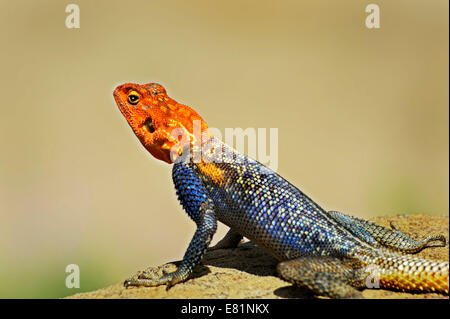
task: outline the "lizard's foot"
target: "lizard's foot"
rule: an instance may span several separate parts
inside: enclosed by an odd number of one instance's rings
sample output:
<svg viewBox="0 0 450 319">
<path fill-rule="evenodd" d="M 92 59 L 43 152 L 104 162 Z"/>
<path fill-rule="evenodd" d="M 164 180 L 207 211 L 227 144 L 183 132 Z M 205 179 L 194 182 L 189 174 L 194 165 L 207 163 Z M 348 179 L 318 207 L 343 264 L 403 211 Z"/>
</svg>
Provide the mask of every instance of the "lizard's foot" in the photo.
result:
<svg viewBox="0 0 450 319">
<path fill-rule="evenodd" d="M 444 235 L 431 235 L 422 240 L 414 240 L 409 238 L 408 236 L 401 232 L 401 231 L 391 220 L 390 222 L 390 226 L 394 232 L 401 236 L 405 239 L 409 239 L 410 243 L 413 243 L 410 246 L 405 249 L 402 249 L 406 252 L 410 252 L 412 253 L 417 252 L 425 248 L 436 247 L 445 247 L 446 245 L 446 239 Z M 440 242 L 433 245 L 430 245 L 430 243 L 434 243 L 432 242 Z"/>
<path fill-rule="evenodd" d="M 426 238 L 420 241 L 419 240 L 417 245 L 418 249 L 420 249 L 432 247 L 445 247 L 446 245 L 446 239 L 444 235 L 431 235 Z M 390 222 L 390 227 L 395 231 L 405 236 L 406 237 L 396 225 L 391 221 Z M 432 242 L 440 242 L 440 243 L 433 245 L 428 245 Z"/>
<path fill-rule="evenodd" d="M 390 222 L 391 229 L 359 218 L 347 215 L 337 211 L 330 211 L 327 213 L 356 236 L 361 239 L 376 247 L 379 245 L 406 253 L 416 253 L 425 248 L 432 247 L 444 247 L 446 244 L 446 238 L 442 235 L 435 235 L 429 236 L 423 240 L 415 240 L 405 234 L 392 222 Z M 436 241 L 441 243 L 431 245 L 429 244 Z"/>
<path fill-rule="evenodd" d="M 362 278 L 360 275 L 360 266 L 355 260 L 349 259 L 342 260 L 338 258 L 319 256 L 308 256 L 282 262 L 277 265 L 277 271 L 283 279 L 296 285 L 297 286 L 306 288 L 317 295 L 321 295 L 333 298 L 363 298 L 361 292 L 353 287 L 361 287 Z"/>
<path fill-rule="evenodd" d="M 446 245 L 446 239 L 444 235 L 432 235 L 423 240 L 426 242 L 427 247 L 445 247 Z M 441 243 L 433 246 L 427 245 L 431 242 L 435 242 L 433 241 L 440 241 Z"/>
<path fill-rule="evenodd" d="M 124 284 L 125 288 L 132 287 L 153 287 L 161 285 L 167 285 L 167 290 L 171 287 L 178 283 L 185 281 L 189 276 L 191 272 L 179 268 L 176 270 L 171 272 L 168 270 L 176 266 L 172 264 L 166 264 L 153 270 L 141 272 L 129 279 L 125 280 Z"/>
</svg>

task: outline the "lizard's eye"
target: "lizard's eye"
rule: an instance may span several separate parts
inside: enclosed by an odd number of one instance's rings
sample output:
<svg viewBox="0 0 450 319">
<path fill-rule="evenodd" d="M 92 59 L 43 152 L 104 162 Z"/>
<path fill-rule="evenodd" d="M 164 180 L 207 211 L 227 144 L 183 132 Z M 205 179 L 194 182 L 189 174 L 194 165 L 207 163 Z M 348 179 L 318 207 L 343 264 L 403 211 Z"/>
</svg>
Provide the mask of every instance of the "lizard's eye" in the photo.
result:
<svg viewBox="0 0 450 319">
<path fill-rule="evenodd" d="M 155 129 L 153 125 L 152 120 L 153 119 L 149 118 L 144 122 L 143 128 L 144 127 L 145 130 L 151 133 L 152 133 L 156 130 Z"/>
<path fill-rule="evenodd" d="M 135 91 L 131 91 L 128 95 L 128 102 L 133 105 L 137 104 L 139 102 L 140 98 L 139 94 Z"/>
</svg>

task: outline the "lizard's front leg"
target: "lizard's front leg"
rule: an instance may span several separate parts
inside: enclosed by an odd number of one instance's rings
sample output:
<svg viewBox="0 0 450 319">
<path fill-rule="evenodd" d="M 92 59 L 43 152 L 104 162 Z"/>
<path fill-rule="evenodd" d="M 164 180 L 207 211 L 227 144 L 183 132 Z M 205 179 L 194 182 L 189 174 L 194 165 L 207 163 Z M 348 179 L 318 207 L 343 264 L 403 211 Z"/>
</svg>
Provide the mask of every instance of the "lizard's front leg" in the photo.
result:
<svg viewBox="0 0 450 319">
<path fill-rule="evenodd" d="M 156 278 L 143 274 L 136 279 L 132 279 L 125 281 L 124 286 L 155 286 L 167 284 L 167 288 L 186 280 L 192 272 L 195 266 L 199 263 L 208 247 L 217 228 L 217 223 L 215 215 L 215 207 L 198 174 L 190 163 L 181 161 L 175 164 L 173 168 L 172 175 L 178 197 L 184 209 L 196 224 L 197 228 L 180 265 L 175 272 L 165 274 Z"/>
<path fill-rule="evenodd" d="M 180 265 L 177 270 L 171 273 L 165 274 L 157 278 L 150 278 L 142 274 L 136 279 L 131 279 L 124 282 L 125 287 L 134 286 L 155 286 L 167 284 L 167 288 L 186 280 L 192 272 L 194 268 L 202 258 L 211 241 L 212 238 L 217 228 L 217 224 L 212 203 L 208 202 L 204 202 L 200 207 L 199 215 L 202 216 L 197 225 L 197 229 L 191 241 Z"/>
</svg>

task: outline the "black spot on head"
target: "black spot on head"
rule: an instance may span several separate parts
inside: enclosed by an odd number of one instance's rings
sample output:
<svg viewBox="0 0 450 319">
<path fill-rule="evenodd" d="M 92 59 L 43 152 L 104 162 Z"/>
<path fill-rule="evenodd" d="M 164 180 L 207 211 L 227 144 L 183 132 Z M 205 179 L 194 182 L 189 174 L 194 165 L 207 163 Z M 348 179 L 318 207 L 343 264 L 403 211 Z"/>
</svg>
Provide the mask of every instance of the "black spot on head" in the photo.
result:
<svg viewBox="0 0 450 319">
<path fill-rule="evenodd" d="M 155 129 L 153 125 L 152 120 L 151 118 L 147 118 L 147 119 L 144 124 L 144 125 L 149 132 L 152 133 L 156 130 Z"/>
</svg>

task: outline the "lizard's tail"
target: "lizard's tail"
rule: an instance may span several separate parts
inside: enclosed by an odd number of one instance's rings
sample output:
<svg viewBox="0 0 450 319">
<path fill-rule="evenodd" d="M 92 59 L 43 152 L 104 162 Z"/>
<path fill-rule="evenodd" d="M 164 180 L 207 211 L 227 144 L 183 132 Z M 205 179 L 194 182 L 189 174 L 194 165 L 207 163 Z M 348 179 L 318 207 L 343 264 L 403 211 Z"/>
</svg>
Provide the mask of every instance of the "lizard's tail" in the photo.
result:
<svg viewBox="0 0 450 319">
<path fill-rule="evenodd" d="M 372 284 L 379 282 L 379 288 L 386 288 L 411 291 L 436 292 L 449 294 L 449 262 L 437 262 L 409 255 L 390 254 L 374 258 L 373 264 L 368 266 L 367 270 L 371 273 L 369 276 L 372 281 Z M 366 280 L 366 284 L 370 284 L 371 282 Z"/>
</svg>

